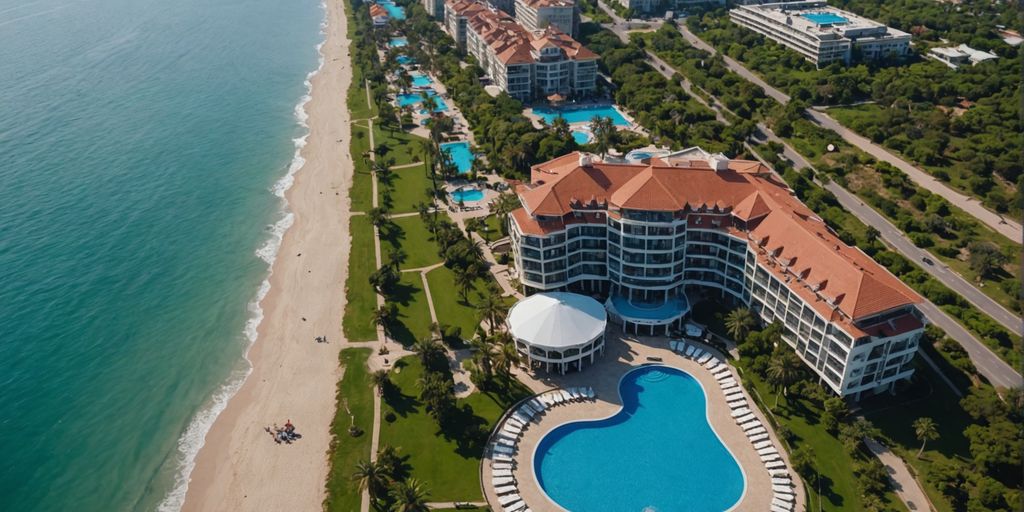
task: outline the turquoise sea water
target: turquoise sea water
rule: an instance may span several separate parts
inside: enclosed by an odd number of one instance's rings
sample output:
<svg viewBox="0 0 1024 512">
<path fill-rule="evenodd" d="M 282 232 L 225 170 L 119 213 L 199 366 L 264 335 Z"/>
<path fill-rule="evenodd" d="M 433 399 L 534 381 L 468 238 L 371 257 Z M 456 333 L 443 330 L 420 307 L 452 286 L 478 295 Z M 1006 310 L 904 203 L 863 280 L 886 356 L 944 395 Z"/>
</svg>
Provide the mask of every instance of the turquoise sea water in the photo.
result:
<svg viewBox="0 0 1024 512">
<path fill-rule="evenodd" d="M 620 392 L 624 405 L 621 411 L 608 419 L 571 423 L 558 427 L 544 437 L 537 447 L 534 462 L 539 483 L 548 496 L 567 510 L 600 512 L 645 511 L 670 512 L 720 512 L 733 506 L 743 495 L 745 480 L 740 467 L 707 422 L 705 394 L 698 381 L 686 372 L 663 366 L 649 366 L 629 372 L 620 383 Z"/>
<path fill-rule="evenodd" d="M 306 74 L 316 69 L 323 11 L 318 1 L 234 0 L 0 0 L 0 227 L 0 428 L 5 434 L 0 441 L 0 509 L 7 511 L 74 511 L 176 510 L 183 488 L 177 485 L 215 412 L 247 368 L 243 357 L 257 313 L 252 306 L 274 253 L 274 228 L 283 229 L 284 204 L 271 190 L 290 169 L 297 139 L 306 132 L 296 119 L 296 107 L 306 92 Z"/>
</svg>

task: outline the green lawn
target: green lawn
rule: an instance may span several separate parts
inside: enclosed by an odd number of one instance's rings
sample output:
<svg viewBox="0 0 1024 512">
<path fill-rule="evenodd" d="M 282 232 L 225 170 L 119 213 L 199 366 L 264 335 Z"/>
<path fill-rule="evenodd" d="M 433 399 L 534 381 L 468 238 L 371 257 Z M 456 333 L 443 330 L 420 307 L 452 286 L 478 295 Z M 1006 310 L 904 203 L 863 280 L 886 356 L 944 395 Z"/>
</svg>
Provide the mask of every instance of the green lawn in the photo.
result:
<svg viewBox="0 0 1024 512">
<path fill-rule="evenodd" d="M 516 382 L 509 390 L 493 394 L 475 393 L 464 399 L 458 400 L 459 416 L 452 422 L 460 432 L 442 431 L 435 420 L 429 415 L 418 399 L 419 391 L 416 382 L 423 374 L 423 369 L 417 357 L 407 357 L 395 363 L 400 371 L 391 375 L 399 391 L 386 396 L 381 413 L 386 417 L 389 412 L 395 414 L 395 422 L 382 421 L 379 444 L 397 446 L 411 468 L 410 474 L 426 484 L 430 492 L 430 501 L 479 501 L 483 499 L 480 489 L 479 466 L 484 443 L 489 432 L 507 406 L 528 394 L 527 390 Z"/>
<path fill-rule="evenodd" d="M 371 324 L 372 313 L 376 307 L 376 293 L 367 280 L 368 276 L 376 270 L 376 266 L 373 235 L 373 228 L 367 216 L 361 215 L 351 217 L 350 226 L 352 241 L 346 285 L 346 293 L 347 301 L 344 314 L 343 325 L 345 337 L 350 341 L 367 341 L 376 340 L 376 329 Z"/>
<path fill-rule="evenodd" d="M 352 133 L 351 153 L 354 164 L 353 182 L 350 190 L 351 206 L 351 211 L 369 211 L 372 207 L 372 175 L 369 168 L 362 155 L 369 150 L 369 129 L 353 122 Z"/>
<path fill-rule="evenodd" d="M 443 323 L 460 327 L 464 338 L 471 338 L 480 322 L 475 306 L 481 294 L 487 291 L 482 279 L 476 283 L 476 290 L 469 292 L 469 304 L 463 303 L 461 296 L 455 285 L 453 270 L 443 266 L 428 272 L 427 278 L 439 323 Z"/>
<path fill-rule="evenodd" d="M 433 235 L 428 230 L 418 215 L 393 219 L 394 224 L 398 227 L 397 233 L 391 234 L 387 240 L 391 246 L 400 245 L 407 255 L 407 259 L 401 268 L 408 269 L 425 267 L 442 262 L 437 246 L 433 239 Z M 386 245 L 382 250 L 382 258 L 386 259 L 390 248 Z"/>
<path fill-rule="evenodd" d="M 388 207 L 391 213 L 417 212 L 417 204 L 427 202 L 429 197 L 426 192 L 431 186 L 431 180 L 425 163 L 412 167 L 392 170 L 392 182 L 391 203 Z M 378 203 L 385 204 L 383 199 L 384 187 L 380 186 L 377 193 L 381 196 Z"/>
<path fill-rule="evenodd" d="M 398 305 L 398 322 L 392 326 L 392 335 L 396 340 L 404 345 L 410 345 L 416 341 L 429 335 L 431 320 L 429 309 L 419 272 L 407 272 L 401 274 L 401 280 L 398 291 L 394 294 L 394 300 Z"/>
<path fill-rule="evenodd" d="M 497 215 L 489 215 L 483 219 L 487 227 L 487 231 L 480 230 L 478 233 L 481 237 L 488 242 L 492 242 L 504 236 L 501 231 L 501 223 Z"/>
<path fill-rule="evenodd" d="M 864 414 L 881 432 L 887 444 L 911 466 L 932 502 L 940 512 L 953 512 L 953 508 L 939 490 L 926 478 L 929 468 L 935 463 L 957 458 L 970 458 L 969 443 L 962 432 L 973 422 L 960 405 L 960 399 L 926 364 L 918 364 L 913 383 L 908 389 L 903 390 L 895 397 L 887 395 L 862 401 Z M 940 435 L 939 439 L 928 444 L 921 458 L 916 458 L 920 444 L 914 433 L 913 422 L 920 417 L 928 417 L 934 419 Z"/>
<path fill-rule="evenodd" d="M 749 389 L 753 389 L 761 398 L 762 411 L 770 415 L 774 412 L 774 417 L 779 424 L 786 425 L 795 436 L 791 447 L 808 446 L 813 450 L 816 470 L 820 472 L 822 485 L 820 490 L 805 482 L 810 498 L 807 510 L 818 510 L 819 504 L 822 511 L 842 511 L 862 509 L 855 477 L 851 470 L 854 460 L 848 453 L 840 441 L 828 433 L 817 419 L 822 411 L 813 403 L 795 396 L 781 397 L 775 410 L 769 410 L 774 403 L 776 394 L 751 371 L 743 371 L 744 385 Z M 890 506 L 905 510 L 902 504 L 890 491 L 887 495 Z"/>
<path fill-rule="evenodd" d="M 361 460 L 368 460 L 370 455 L 371 436 L 373 421 L 373 393 L 368 375 L 366 362 L 371 353 L 369 348 L 349 348 L 340 352 L 340 362 L 344 369 L 344 374 L 338 385 L 338 404 L 331 428 L 333 438 L 329 453 L 330 469 L 326 485 L 325 511 L 349 512 L 360 508 L 361 494 L 356 483 L 351 478 L 356 463 Z M 350 436 L 348 430 L 353 421 L 342 404 L 344 398 L 354 417 L 354 424 L 363 430 L 363 434 L 354 438 Z"/>
<path fill-rule="evenodd" d="M 427 140 L 420 137 L 401 131 L 393 131 L 381 127 L 379 123 L 374 123 L 374 141 L 378 148 L 383 146 L 385 151 L 381 156 L 386 159 L 393 159 L 396 166 L 408 164 L 415 162 L 421 161 L 421 155 L 418 141 Z"/>
<path fill-rule="evenodd" d="M 361 68 L 358 65 L 353 67 L 353 73 L 352 82 L 347 94 L 347 103 L 351 116 L 351 120 L 364 119 L 377 115 L 377 110 L 376 105 L 371 102 L 367 103 L 367 96 Z"/>
</svg>

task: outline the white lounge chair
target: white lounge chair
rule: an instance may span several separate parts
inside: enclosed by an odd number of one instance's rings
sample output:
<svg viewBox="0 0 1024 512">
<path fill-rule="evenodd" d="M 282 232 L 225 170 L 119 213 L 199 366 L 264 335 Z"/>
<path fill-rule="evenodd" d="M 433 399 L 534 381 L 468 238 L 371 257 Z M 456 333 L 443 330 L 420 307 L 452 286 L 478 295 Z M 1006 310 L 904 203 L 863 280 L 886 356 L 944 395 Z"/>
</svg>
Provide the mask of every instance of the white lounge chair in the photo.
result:
<svg viewBox="0 0 1024 512">
<path fill-rule="evenodd" d="M 720 383 L 723 391 L 726 395 L 732 394 L 731 393 L 740 391 L 738 384 L 734 381 L 727 383 Z"/>
<path fill-rule="evenodd" d="M 675 340 L 670 340 L 669 345 L 670 345 L 670 349 L 674 352 L 678 352 L 678 346 L 680 342 Z"/>
<path fill-rule="evenodd" d="M 697 350 L 695 346 L 691 345 L 687 345 L 685 352 L 685 356 L 688 357 L 692 357 L 695 351 Z"/>
<path fill-rule="evenodd" d="M 773 477 L 782 477 L 789 478 L 789 474 L 788 470 L 784 469 L 770 469 L 769 474 Z"/>
<path fill-rule="evenodd" d="M 784 510 L 788 511 L 792 510 L 793 504 L 789 502 L 783 500 L 773 495 L 772 505 L 780 508 Z"/>
<path fill-rule="evenodd" d="M 762 448 L 757 450 L 758 454 L 760 455 L 779 454 L 778 450 L 773 447 L 775 446 L 767 446 L 769 447 Z"/>
<path fill-rule="evenodd" d="M 713 358 L 705 363 L 704 362 L 704 366 L 710 370 L 712 370 L 719 366 L 720 362 L 715 358 Z"/>
<path fill-rule="evenodd" d="M 514 503 L 504 508 L 504 512 L 522 512 L 525 510 L 526 506 L 524 502 L 520 501 L 521 502 Z"/>
<path fill-rule="evenodd" d="M 578 388 L 574 387 L 570 388 L 569 387 L 569 392 L 573 401 L 579 401 L 582 397 L 582 396 Z"/>
<path fill-rule="evenodd" d="M 534 398 L 528 402 L 534 409 L 538 413 L 543 413 L 546 408 L 544 404 L 536 398 Z"/>
<path fill-rule="evenodd" d="M 509 424 L 517 427 L 521 427 L 525 426 L 525 423 L 520 420 L 512 415 L 510 415 L 506 420 L 506 424 Z"/>
<path fill-rule="evenodd" d="M 518 437 L 521 433 L 521 429 L 516 429 L 514 426 L 507 424 L 502 428 L 502 432 Z"/>
<path fill-rule="evenodd" d="M 723 387 L 731 385 L 735 385 L 738 384 L 734 377 L 730 376 L 725 379 L 719 381 L 720 383 Z"/>
<path fill-rule="evenodd" d="M 494 470 L 492 473 L 492 477 L 513 477 L 512 471 L 508 469 L 504 469 L 502 470 Z"/>
<path fill-rule="evenodd" d="M 746 432 L 748 436 L 748 437 L 767 432 L 765 428 L 762 426 L 757 426 L 747 431 Z"/>
<path fill-rule="evenodd" d="M 749 436 L 748 436 L 751 441 L 754 442 L 760 441 L 767 440 L 769 437 L 767 433 L 761 433 Z"/>
<path fill-rule="evenodd" d="M 749 408 L 743 407 L 738 408 L 734 408 L 731 413 L 731 416 L 735 418 L 743 416 L 751 412 Z"/>
<path fill-rule="evenodd" d="M 753 447 L 757 450 L 759 450 L 767 447 L 771 447 L 772 445 L 771 441 L 763 440 L 761 441 L 755 442 L 753 443 Z"/>
<path fill-rule="evenodd" d="M 737 398 L 739 399 L 727 400 L 727 404 L 732 408 L 736 408 L 736 406 L 744 406 L 748 405 L 747 400 L 744 398 Z"/>
<path fill-rule="evenodd" d="M 773 485 L 780 485 L 792 487 L 792 480 L 788 477 L 780 477 L 772 476 L 772 481 Z"/>
<path fill-rule="evenodd" d="M 774 497 L 786 502 L 792 502 L 795 498 L 793 494 L 788 493 L 776 492 L 774 495 Z"/>
<path fill-rule="evenodd" d="M 511 477 L 496 477 L 492 479 L 492 485 L 495 487 L 510 485 L 514 484 L 515 480 Z"/>
<path fill-rule="evenodd" d="M 760 458 L 763 462 L 767 463 L 775 461 L 780 461 L 781 459 L 780 455 L 776 453 L 774 454 L 764 455 L 760 456 Z"/>
<path fill-rule="evenodd" d="M 568 402 L 572 401 L 573 399 L 572 395 L 567 391 L 565 390 L 561 390 L 562 398 L 563 396 L 563 401 Z"/>
<path fill-rule="evenodd" d="M 772 504 L 770 508 L 771 512 L 790 512 L 789 509 L 783 507 L 778 505 Z"/>
<path fill-rule="evenodd" d="M 514 460 L 511 456 L 503 454 L 496 454 L 492 456 L 492 460 L 499 463 L 504 462 L 511 462 Z"/>
<path fill-rule="evenodd" d="M 740 416 L 735 418 L 736 422 L 739 424 L 745 423 L 751 420 L 756 419 L 756 416 L 753 414 L 749 412 L 742 416 Z"/>
<path fill-rule="evenodd" d="M 536 413 L 533 409 L 528 406 L 524 405 L 519 407 L 517 411 L 523 416 L 531 420 Z"/>
<path fill-rule="evenodd" d="M 512 469 L 513 469 L 513 464 L 509 463 L 495 463 L 491 465 L 491 466 L 493 470 Z"/>
<path fill-rule="evenodd" d="M 715 379 L 720 383 L 725 381 L 731 379 L 735 380 L 731 373 L 727 372 L 725 372 L 714 375 Z"/>
<path fill-rule="evenodd" d="M 729 366 L 722 366 L 722 367 L 712 372 L 715 376 L 722 374 L 731 374 L 731 372 L 728 367 Z"/>
<path fill-rule="evenodd" d="M 770 470 L 773 469 L 785 468 L 785 463 L 780 460 L 776 460 L 765 463 L 765 467 Z"/>
<path fill-rule="evenodd" d="M 497 444 L 493 444 L 491 448 L 492 452 L 499 454 L 507 455 L 511 456 L 514 452 L 514 449 L 510 447 Z"/>
<path fill-rule="evenodd" d="M 596 398 L 596 394 L 593 388 L 591 387 L 587 387 L 586 390 L 586 394 L 588 398 L 592 400 Z"/>
<path fill-rule="evenodd" d="M 729 400 L 734 400 L 742 398 L 746 398 L 742 391 L 736 390 L 738 391 L 734 391 L 727 393 L 726 394 L 726 399 Z"/>
<path fill-rule="evenodd" d="M 713 357 L 710 353 L 704 353 L 701 357 L 697 359 L 698 364 L 704 364 L 708 361 Z"/>
<path fill-rule="evenodd" d="M 691 358 L 695 360 L 699 360 L 699 358 L 703 357 L 705 353 L 702 349 L 698 348 L 696 348 Z"/>
<path fill-rule="evenodd" d="M 503 506 L 507 506 L 515 502 L 521 502 L 522 500 L 521 496 L 517 493 L 513 493 L 503 496 L 499 496 L 498 502 Z"/>
<path fill-rule="evenodd" d="M 755 419 L 750 421 L 746 422 L 740 424 L 741 429 L 745 431 L 749 431 L 761 426 L 761 422 Z"/>
<path fill-rule="evenodd" d="M 517 492 L 517 487 L 514 485 L 507 485 L 494 488 L 496 494 L 500 496 L 506 494 L 514 493 Z"/>
<path fill-rule="evenodd" d="M 518 411 L 516 411 L 512 413 L 511 417 L 514 418 L 519 421 L 523 424 L 527 424 L 531 422 L 531 418 L 528 417 L 524 415 Z"/>
</svg>

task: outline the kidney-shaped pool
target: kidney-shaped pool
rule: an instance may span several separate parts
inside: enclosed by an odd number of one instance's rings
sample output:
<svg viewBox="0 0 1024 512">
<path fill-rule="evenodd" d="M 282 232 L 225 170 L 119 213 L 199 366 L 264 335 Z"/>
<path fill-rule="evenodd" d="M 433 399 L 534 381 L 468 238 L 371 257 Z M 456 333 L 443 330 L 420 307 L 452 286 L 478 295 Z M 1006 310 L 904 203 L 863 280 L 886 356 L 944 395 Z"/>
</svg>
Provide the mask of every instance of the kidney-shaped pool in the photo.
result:
<svg viewBox="0 0 1024 512">
<path fill-rule="evenodd" d="M 654 365 L 642 367 L 628 373 L 620 380 L 619 391 L 624 406 L 616 415 L 600 420 L 571 422 L 556 428 L 542 439 L 535 452 L 534 469 L 540 486 L 553 501 L 569 511 L 662 512 L 719 512 L 730 509 L 743 497 L 745 477 L 739 465 L 709 424 L 706 413 L 706 396 L 700 383 L 691 375 L 675 368 Z"/>
</svg>

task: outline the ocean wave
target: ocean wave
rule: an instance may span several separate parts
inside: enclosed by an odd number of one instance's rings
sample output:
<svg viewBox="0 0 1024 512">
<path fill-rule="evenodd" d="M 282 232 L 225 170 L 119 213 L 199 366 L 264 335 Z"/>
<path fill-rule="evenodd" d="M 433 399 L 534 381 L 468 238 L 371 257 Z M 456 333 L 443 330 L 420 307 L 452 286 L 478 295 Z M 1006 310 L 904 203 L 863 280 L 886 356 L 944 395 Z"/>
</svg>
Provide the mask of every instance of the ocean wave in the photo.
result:
<svg viewBox="0 0 1024 512">
<path fill-rule="evenodd" d="M 297 123 L 305 133 L 293 140 L 294 156 L 285 174 L 275 182 L 270 191 L 281 200 L 281 218 L 269 227 L 270 237 L 255 251 L 255 255 L 268 264 L 268 275 L 261 283 L 255 297 L 248 305 L 249 317 L 243 330 L 247 343 L 244 355 L 245 367 L 234 371 L 210 398 L 209 403 L 197 412 L 179 439 L 177 445 L 177 456 L 178 466 L 173 487 L 157 507 L 158 512 L 179 512 L 184 504 L 196 459 L 213 424 L 242 386 L 252 371 L 252 363 L 248 356 L 249 351 L 258 338 L 258 328 L 264 317 L 261 303 L 271 289 L 270 278 L 273 264 L 285 234 L 294 222 L 294 215 L 290 210 L 285 194 L 293 186 L 295 173 L 305 165 L 305 159 L 300 155 L 309 135 L 308 116 L 305 106 L 311 100 L 312 80 L 323 67 L 325 60 L 321 50 L 325 43 L 328 11 L 326 1 L 319 4 L 324 13 L 324 18 L 320 26 L 320 32 L 325 39 L 316 45 L 318 64 L 316 69 L 308 73 L 304 81 L 306 92 L 296 105 L 294 112 Z"/>
</svg>

